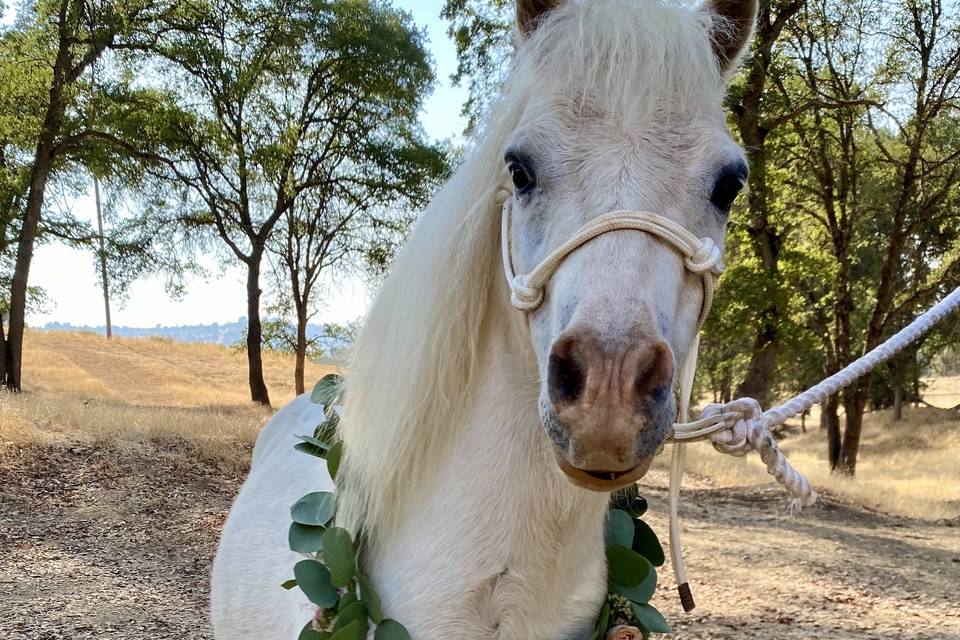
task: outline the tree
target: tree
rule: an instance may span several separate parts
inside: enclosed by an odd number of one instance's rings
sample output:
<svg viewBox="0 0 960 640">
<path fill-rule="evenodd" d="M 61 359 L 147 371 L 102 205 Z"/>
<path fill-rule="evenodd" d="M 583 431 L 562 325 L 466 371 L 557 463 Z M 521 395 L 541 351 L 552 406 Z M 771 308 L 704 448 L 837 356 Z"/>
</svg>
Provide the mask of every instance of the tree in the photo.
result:
<svg viewBox="0 0 960 640">
<path fill-rule="evenodd" d="M 256 402 L 270 404 L 262 370 L 261 271 L 266 250 L 286 215 L 288 233 L 292 230 L 291 257 L 297 277 L 309 266 L 309 278 L 297 280 L 299 317 L 306 316 L 315 278 L 328 261 L 322 234 L 336 236 L 337 230 L 313 214 L 339 215 L 327 210 L 328 204 L 356 211 L 384 193 L 383 175 L 394 175 L 391 190 L 415 177 L 439 155 L 422 142 L 415 113 L 433 78 L 422 35 L 411 26 L 410 17 L 382 3 L 364 0 L 255 2 L 220 0 L 204 11 L 202 28 L 170 38 L 157 50 L 168 62 L 163 71 L 170 85 L 179 87 L 179 113 L 168 118 L 168 142 L 175 151 L 166 164 L 169 179 L 187 186 L 184 196 L 192 201 L 194 224 L 207 224 L 247 272 L 247 349 L 251 398 Z M 299 236 L 304 221 L 314 230 Z M 308 237 L 309 247 L 297 247 L 299 239 Z"/>
<path fill-rule="evenodd" d="M 90 117 L 84 117 L 84 97 L 90 95 L 83 83 L 84 72 L 107 53 L 130 53 L 143 50 L 168 30 L 176 28 L 180 10 L 177 3 L 158 0 L 39 0 L 23 9 L 15 39 L 29 42 L 31 47 L 20 50 L 28 57 L 30 72 L 16 71 L 16 65 L 3 66 L 4 73 L 28 74 L 30 78 L 43 77 L 45 86 L 44 98 L 26 119 L 27 123 L 34 117 L 39 123 L 29 167 L 28 186 L 20 217 L 15 265 L 10 287 L 10 325 L 5 347 L 4 370 L 6 386 L 18 392 L 21 387 L 22 346 L 30 266 L 43 219 L 45 198 L 52 173 L 84 153 L 87 144 L 96 138 L 102 146 L 116 139 L 110 132 L 113 124 L 102 118 L 94 118 L 98 125 L 107 125 L 97 131 L 89 127 Z"/>
<path fill-rule="evenodd" d="M 803 117 L 790 121 L 796 140 L 793 156 L 797 169 L 790 183 L 800 195 L 795 208 L 811 222 L 811 242 L 824 241 L 834 264 L 821 277 L 817 330 L 825 337 L 828 371 L 839 369 L 873 348 L 909 321 L 918 310 L 960 283 L 960 265 L 955 194 L 960 184 L 960 149 L 956 145 L 960 107 L 960 23 L 943 15 L 941 0 L 907 1 L 890 14 L 888 5 L 866 0 L 818 0 L 811 2 L 791 39 L 805 89 L 828 100 L 830 109 L 816 105 Z M 825 406 L 829 458 L 832 470 L 851 475 L 855 473 L 863 417 L 874 378 L 867 374 L 841 393 L 846 422 L 841 433 L 836 401 Z M 872 54 L 879 23 L 885 51 L 879 56 Z"/>
</svg>

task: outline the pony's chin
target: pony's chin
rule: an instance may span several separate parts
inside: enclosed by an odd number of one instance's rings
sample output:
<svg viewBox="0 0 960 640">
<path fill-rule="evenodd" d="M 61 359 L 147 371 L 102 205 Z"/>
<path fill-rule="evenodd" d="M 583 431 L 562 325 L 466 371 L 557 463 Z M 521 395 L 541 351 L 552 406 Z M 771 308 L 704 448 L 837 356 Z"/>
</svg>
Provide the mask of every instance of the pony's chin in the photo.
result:
<svg viewBox="0 0 960 640">
<path fill-rule="evenodd" d="M 597 492 L 612 492 L 633 484 L 645 475 L 653 462 L 654 456 L 642 460 L 636 467 L 620 472 L 593 472 L 580 469 L 570 464 L 557 449 L 554 450 L 558 465 L 570 481 L 578 487 Z"/>
</svg>

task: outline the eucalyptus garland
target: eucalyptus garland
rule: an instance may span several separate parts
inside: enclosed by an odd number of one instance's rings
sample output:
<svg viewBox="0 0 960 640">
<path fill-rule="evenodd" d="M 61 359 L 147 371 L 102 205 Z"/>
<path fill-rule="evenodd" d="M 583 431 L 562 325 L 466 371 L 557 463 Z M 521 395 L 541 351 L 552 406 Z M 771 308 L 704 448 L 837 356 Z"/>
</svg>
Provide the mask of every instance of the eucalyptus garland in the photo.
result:
<svg viewBox="0 0 960 640">
<path fill-rule="evenodd" d="M 291 549 L 305 557 L 294 566 L 294 578 L 282 584 L 285 589 L 299 588 L 317 608 L 314 618 L 306 623 L 298 640 L 365 640 L 373 627 L 375 640 L 410 640 L 410 635 L 400 622 L 384 617 L 379 597 L 358 560 L 358 543 L 347 530 L 334 526 L 337 499 L 332 492 L 314 492 L 304 496 L 292 506 L 288 540 Z M 655 533 L 641 518 L 646 510 L 646 501 L 639 496 L 635 485 L 615 494 L 605 522 L 606 557 L 608 565 L 608 593 L 590 640 L 603 640 L 619 629 L 635 627 L 645 640 L 653 633 L 669 633 L 670 628 L 661 614 L 649 602 L 655 591 L 657 580 L 656 568 L 665 562 L 664 550 Z M 303 441 L 294 446 L 301 452 L 324 459 L 334 483 L 342 459 L 343 445 L 337 434 L 343 379 L 334 373 L 317 382 L 310 399 L 323 407 L 324 418 L 311 435 L 297 436 Z"/>
</svg>

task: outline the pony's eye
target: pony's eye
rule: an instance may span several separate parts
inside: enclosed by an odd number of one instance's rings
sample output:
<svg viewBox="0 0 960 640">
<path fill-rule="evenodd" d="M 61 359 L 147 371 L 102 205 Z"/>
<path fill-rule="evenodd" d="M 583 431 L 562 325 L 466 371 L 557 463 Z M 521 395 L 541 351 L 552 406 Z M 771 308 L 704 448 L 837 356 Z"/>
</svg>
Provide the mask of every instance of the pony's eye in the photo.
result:
<svg viewBox="0 0 960 640">
<path fill-rule="evenodd" d="M 715 182 L 710 198 L 711 203 L 719 210 L 724 213 L 728 213 L 735 199 L 743 187 L 746 176 L 744 167 L 735 169 L 726 169 L 719 175 Z"/>
<path fill-rule="evenodd" d="M 532 172 L 517 160 L 511 160 L 508 166 L 508 169 L 517 195 L 522 195 L 528 192 L 534 188 L 536 184 L 535 177 Z"/>
</svg>

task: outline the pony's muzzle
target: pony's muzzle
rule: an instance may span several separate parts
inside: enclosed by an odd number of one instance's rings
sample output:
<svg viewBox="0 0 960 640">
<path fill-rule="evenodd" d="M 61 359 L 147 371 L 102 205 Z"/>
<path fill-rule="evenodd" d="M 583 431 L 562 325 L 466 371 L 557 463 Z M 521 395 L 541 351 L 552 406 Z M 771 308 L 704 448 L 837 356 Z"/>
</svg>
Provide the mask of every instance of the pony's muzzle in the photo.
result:
<svg viewBox="0 0 960 640">
<path fill-rule="evenodd" d="M 576 484 L 592 489 L 608 491 L 633 482 L 644 474 L 666 435 L 674 413 L 671 395 L 673 372 L 672 350 L 660 336 L 650 336 L 638 330 L 625 332 L 630 338 L 606 339 L 593 329 L 581 326 L 567 330 L 553 345 L 548 364 L 548 394 L 557 423 L 550 433 L 556 447 L 560 466 Z"/>
</svg>

